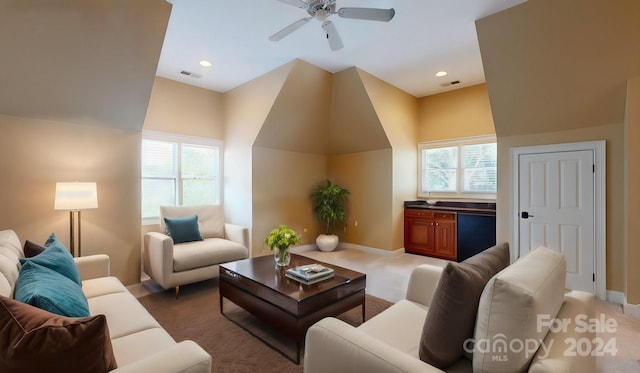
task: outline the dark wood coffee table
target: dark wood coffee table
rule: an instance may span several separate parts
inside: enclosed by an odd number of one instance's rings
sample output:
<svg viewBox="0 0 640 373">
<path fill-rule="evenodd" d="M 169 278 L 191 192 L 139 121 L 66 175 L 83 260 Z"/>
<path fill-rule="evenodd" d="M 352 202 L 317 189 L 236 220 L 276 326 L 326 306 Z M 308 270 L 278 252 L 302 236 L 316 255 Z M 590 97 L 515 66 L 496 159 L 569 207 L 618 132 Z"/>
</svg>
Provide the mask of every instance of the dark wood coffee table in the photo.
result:
<svg viewBox="0 0 640 373">
<path fill-rule="evenodd" d="M 362 306 L 362 319 L 364 323 L 366 275 L 361 273 L 291 253 L 290 267 L 276 268 L 273 256 L 258 257 L 222 264 L 219 267 L 220 312 L 233 322 L 239 324 L 223 313 L 223 298 L 226 298 L 255 316 L 265 323 L 273 327 L 296 343 L 296 360 L 279 351 L 298 365 L 300 361 L 300 350 L 308 328 L 316 322 L 325 317 L 339 315 L 358 306 Z M 334 277 L 309 285 L 305 285 L 285 276 L 286 269 L 313 263 L 318 263 L 334 269 Z M 267 341 L 259 338 L 272 348 L 277 349 Z"/>
</svg>

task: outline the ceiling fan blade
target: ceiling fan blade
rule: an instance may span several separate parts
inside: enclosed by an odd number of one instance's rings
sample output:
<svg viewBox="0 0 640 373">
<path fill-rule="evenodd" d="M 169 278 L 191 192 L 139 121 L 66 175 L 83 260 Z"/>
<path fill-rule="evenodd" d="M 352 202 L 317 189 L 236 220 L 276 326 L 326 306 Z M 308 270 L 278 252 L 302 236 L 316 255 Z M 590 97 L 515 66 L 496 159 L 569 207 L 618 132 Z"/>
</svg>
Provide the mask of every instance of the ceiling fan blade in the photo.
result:
<svg viewBox="0 0 640 373">
<path fill-rule="evenodd" d="M 277 0 L 279 1 L 286 4 L 294 6 L 299 8 L 306 9 L 308 5 L 307 3 L 302 0 Z"/>
<path fill-rule="evenodd" d="M 285 37 L 305 24 L 310 20 L 312 19 L 312 17 L 308 17 L 299 20 L 287 26 L 269 37 L 269 40 L 274 41 L 278 41 Z"/>
<path fill-rule="evenodd" d="M 331 21 L 325 21 L 322 25 L 323 29 L 327 35 L 328 42 L 332 51 L 336 51 L 343 48 L 344 46 L 335 26 Z"/>
<path fill-rule="evenodd" d="M 393 8 L 388 9 L 370 8 L 340 8 L 337 13 L 340 17 L 347 18 L 369 20 L 382 21 L 387 22 L 391 20 L 395 15 L 395 9 Z"/>
</svg>

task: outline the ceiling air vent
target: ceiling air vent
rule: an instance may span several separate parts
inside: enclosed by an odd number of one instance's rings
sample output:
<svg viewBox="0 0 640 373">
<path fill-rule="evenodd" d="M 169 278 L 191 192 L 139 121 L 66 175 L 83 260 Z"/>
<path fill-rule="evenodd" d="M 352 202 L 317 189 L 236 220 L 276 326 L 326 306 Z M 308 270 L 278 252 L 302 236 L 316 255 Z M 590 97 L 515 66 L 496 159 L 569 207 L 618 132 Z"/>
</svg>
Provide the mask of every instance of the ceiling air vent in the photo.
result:
<svg viewBox="0 0 640 373">
<path fill-rule="evenodd" d="M 189 71 L 183 70 L 182 71 L 181 69 L 180 74 L 194 78 L 201 78 L 202 76 L 201 74 L 195 73 Z"/>
<path fill-rule="evenodd" d="M 445 87 L 449 86 L 454 85 L 462 83 L 458 80 L 454 80 L 456 81 L 446 82 L 448 83 L 442 83 L 441 86 L 444 87 Z"/>
</svg>

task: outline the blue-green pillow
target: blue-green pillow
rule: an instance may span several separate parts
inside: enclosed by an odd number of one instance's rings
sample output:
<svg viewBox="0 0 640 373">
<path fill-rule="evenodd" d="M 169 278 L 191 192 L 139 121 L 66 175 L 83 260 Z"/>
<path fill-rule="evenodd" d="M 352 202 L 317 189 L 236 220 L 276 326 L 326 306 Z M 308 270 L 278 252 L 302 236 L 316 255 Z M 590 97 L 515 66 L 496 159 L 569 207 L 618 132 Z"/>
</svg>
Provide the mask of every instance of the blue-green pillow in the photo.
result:
<svg viewBox="0 0 640 373">
<path fill-rule="evenodd" d="M 51 269 L 30 261 L 24 264 L 21 269 L 15 287 L 15 294 L 14 298 L 19 301 L 56 314 L 69 317 L 86 317 L 90 315 L 87 299 L 79 285 L 61 274 Z"/>
<path fill-rule="evenodd" d="M 175 244 L 194 241 L 202 241 L 203 239 L 200 233 L 198 223 L 198 216 L 196 215 L 187 217 L 169 218 L 164 218 L 167 233 L 173 240 Z"/>
<path fill-rule="evenodd" d="M 21 258 L 20 261 L 22 265 L 28 262 L 33 262 L 45 267 L 49 268 L 65 276 L 79 285 L 81 285 L 81 279 L 79 271 L 75 262 L 69 251 L 64 246 L 53 233 L 52 233 L 44 245 L 46 249 L 41 253 L 30 258 Z"/>
</svg>

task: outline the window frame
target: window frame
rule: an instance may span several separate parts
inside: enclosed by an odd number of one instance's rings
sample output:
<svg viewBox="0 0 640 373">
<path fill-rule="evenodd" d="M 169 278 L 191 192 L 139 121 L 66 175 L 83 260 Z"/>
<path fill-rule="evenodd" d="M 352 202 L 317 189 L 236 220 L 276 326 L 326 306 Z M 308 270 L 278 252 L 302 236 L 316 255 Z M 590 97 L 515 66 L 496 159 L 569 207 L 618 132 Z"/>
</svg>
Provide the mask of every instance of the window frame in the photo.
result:
<svg viewBox="0 0 640 373">
<path fill-rule="evenodd" d="M 463 147 L 469 145 L 497 143 L 497 139 L 495 135 L 484 135 L 482 136 L 477 136 L 461 138 L 423 142 L 418 143 L 418 179 L 417 183 L 418 191 L 417 195 L 421 198 L 475 199 L 492 200 L 496 199 L 496 192 L 463 192 L 464 179 L 463 156 Z M 430 192 L 424 191 L 423 179 L 424 175 L 424 159 L 423 152 L 428 149 L 441 148 L 457 147 L 456 191 L 448 192 L 439 191 L 437 192 Z M 496 173 L 497 171 L 497 163 L 496 165 Z"/>
<path fill-rule="evenodd" d="M 142 174 L 142 141 L 147 140 L 159 141 L 173 143 L 177 145 L 174 158 L 176 173 L 175 180 L 176 185 L 175 192 L 176 192 L 175 199 L 178 205 L 182 205 L 183 201 L 183 184 L 184 180 L 189 180 L 192 178 L 182 179 L 182 145 L 186 145 L 217 148 L 218 154 L 218 166 L 217 164 L 218 173 L 215 177 L 215 190 L 218 192 L 214 199 L 216 204 L 221 204 L 223 200 L 224 195 L 222 179 L 224 174 L 223 167 L 224 141 L 219 139 L 208 138 L 193 136 L 168 133 L 147 130 L 143 130 L 141 140 L 141 150 L 140 157 L 141 167 L 140 176 L 141 184 L 140 188 L 142 193 L 142 182 L 145 178 Z M 142 225 L 154 225 L 160 223 L 159 216 L 147 217 L 141 216 L 142 221 Z M 141 209 L 142 207 L 142 195 L 141 196 Z M 161 179 L 168 180 L 166 177 Z"/>
</svg>

